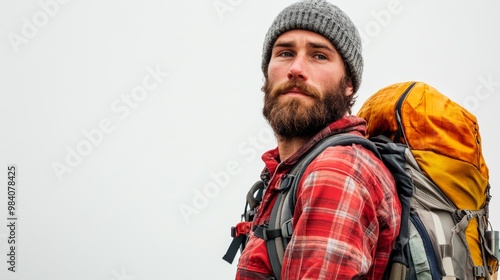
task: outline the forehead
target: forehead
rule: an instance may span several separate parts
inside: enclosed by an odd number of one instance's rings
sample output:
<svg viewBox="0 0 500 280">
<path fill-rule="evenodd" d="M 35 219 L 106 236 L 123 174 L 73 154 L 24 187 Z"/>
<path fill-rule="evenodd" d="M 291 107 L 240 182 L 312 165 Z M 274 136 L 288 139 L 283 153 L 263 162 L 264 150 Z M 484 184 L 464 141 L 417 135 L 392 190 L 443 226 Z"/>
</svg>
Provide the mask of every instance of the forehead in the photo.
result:
<svg viewBox="0 0 500 280">
<path fill-rule="evenodd" d="M 291 43 L 295 45 L 314 43 L 322 44 L 327 46 L 333 49 L 336 49 L 328 39 L 321 35 L 312 31 L 304 30 L 296 29 L 298 30 L 291 30 L 284 33 L 279 36 L 275 42 L 273 47 L 278 44 L 287 43 Z"/>
</svg>

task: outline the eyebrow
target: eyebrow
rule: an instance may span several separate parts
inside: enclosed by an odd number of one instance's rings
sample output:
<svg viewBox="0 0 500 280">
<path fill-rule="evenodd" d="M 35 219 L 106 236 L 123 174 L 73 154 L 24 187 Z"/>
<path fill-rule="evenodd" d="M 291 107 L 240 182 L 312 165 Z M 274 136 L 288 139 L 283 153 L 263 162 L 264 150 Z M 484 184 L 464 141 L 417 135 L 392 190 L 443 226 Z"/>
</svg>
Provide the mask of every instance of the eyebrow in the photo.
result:
<svg viewBox="0 0 500 280">
<path fill-rule="evenodd" d="M 325 44 L 316 42 L 308 42 L 307 45 L 307 47 L 314 49 L 325 49 L 332 52 L 337 52 L 329 46 Z M 295 44 L 293 42 L 289 41 L 279 41 L 274 45 L 274 49 L 275 47 L 290 48 L 295 46 Z"/>
<path fill-rule="evenodd" d="M 278 42 L 280 41 L 276 42 L 274 46 L 273 47 L 273 48 L 278 47 L 287 48 L 294 47 L 294 43 L 286 41 Z"/>
<path fill-rule="evenodd" d="M 308 44 L 307 42 L 307 46 L 314 49 L 324 49 L 328 50 L 332 52 L 336 52 L 336 51 L 327 45 L 322 43 L 309 42 Z"/>
</svg>

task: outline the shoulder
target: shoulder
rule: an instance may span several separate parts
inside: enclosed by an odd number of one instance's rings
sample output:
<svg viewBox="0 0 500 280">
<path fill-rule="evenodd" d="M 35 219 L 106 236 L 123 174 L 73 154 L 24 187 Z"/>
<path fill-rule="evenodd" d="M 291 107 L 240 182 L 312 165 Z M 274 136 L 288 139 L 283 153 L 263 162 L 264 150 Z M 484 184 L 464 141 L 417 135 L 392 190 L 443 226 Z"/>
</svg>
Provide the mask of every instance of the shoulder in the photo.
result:
<svg viewBox="0 0 500 280">
<path fill-rule="evenodd" d="M 357 178 L 362 178 L 366 176 L 370 177 L 373 175 L 390 175 L 388 170 L 382 162 L 373 152 L 359 144 L 353 144 L 349 145 L 328 147 L 314 159 L 308 167 L 307 171 L 311 172 L 323 170 L 337 170 L 351 175 Z"/>
<path fill-rule="evenodd" d="M 358 144 L 354 144 L 346 146 L 340 146 L 328 147 L 313 160 L 306 169 L 299 185 L 306 187 L 327 187 L 332 184 L 340 185 L 344 185 L 348 183 L 356 186 L 356 191 L 366 193 L 364 194 L 382 199 L 388 192 L 393 193 L 395 186 L 394 180 L 388 169 L 374 153 Z"/>
</svg>

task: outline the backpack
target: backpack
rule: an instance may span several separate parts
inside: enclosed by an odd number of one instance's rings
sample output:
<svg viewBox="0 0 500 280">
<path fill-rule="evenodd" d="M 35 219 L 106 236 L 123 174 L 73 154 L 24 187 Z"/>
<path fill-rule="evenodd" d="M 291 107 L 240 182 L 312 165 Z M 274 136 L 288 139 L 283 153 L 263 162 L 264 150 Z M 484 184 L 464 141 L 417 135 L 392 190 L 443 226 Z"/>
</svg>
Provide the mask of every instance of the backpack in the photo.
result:
<svg viewBox="0 0 500 280">
<path fill-rule="evenodd" d="M 487 279 L 498 270 L 498 232 L 488 230 L 488 206 L 491 199 L 488 170 L 482 152 L 482 144 L 477 120 L 475 116 L 428 84 L 420 82 L 405 82 L 391 85 L 380 90 L 367 99 L 357 115 L 367 120 L 367 137 L 373 137 L 377 135 L 384 135 L 395 142 L 404 144 L 409 148 L 412 164 L 418 172 L 412 175 L 414 182 L 414 192 L 410 202 L 410 212 L 419 217 L 432 242 L 432 248 L 437 258 L 440 275 L 448 279 Z M 411 253 L 419 248 L 409 243 Z"/>
<path fill-rule="evenodd" d="M 381 159 L 393 175 L 402 207 L 401 228 L 392 252 L 384 279 L 488 279 L 498 270 L 498 231 L 488 231 L 488 206 L 490 199 L 487 167 L 482 156 L 479 130 L 474 116 L 427 84 L 416 82 L 393 84 L 377 92 L 366 101 L 357 115 L 367 120 L 367 139 L 359 136 L 344 134 L 327 137 L 314 146 L 294 167 L 281 185 L 282 189 L 273 207 L 269 227 L 250 228 L 255 208 L 259 204 L 265 184 L 261 180 L 253 185 L 247 196 L 247 202 L 242 216 L 243 222 L 232 228 L 233 242 L 223 259 L 231 263 L 238 249 L 244 250 L 247 235 L 252 229 L 255 235 L 266 240 L 269 258 L 276 279 L 280 279 L 281 267 L 284 251 L 293 233 L 292 221 L 297 185 L 307 165 L 328 146 L 359 144 L 371 151 Z"/>
</svg>

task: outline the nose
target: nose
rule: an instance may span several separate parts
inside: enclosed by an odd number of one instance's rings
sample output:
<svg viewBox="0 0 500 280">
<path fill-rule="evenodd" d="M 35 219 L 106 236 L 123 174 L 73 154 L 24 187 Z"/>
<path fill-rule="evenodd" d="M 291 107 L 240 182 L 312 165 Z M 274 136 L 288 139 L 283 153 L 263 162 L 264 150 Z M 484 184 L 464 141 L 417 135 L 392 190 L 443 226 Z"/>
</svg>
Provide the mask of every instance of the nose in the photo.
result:
<svg viewBox="0 0 500 280">
<path fill-rule="evenodd" d="M 305 72 L 305 64 L 304 57 L 300 55 L 297 55 L 293 61 L 291 65 L 287 74 L 287 75 L 290 80 L 295 79 L 299 79 L 303 81 L 307 80 L 307 76 Z"/>
</svg>

